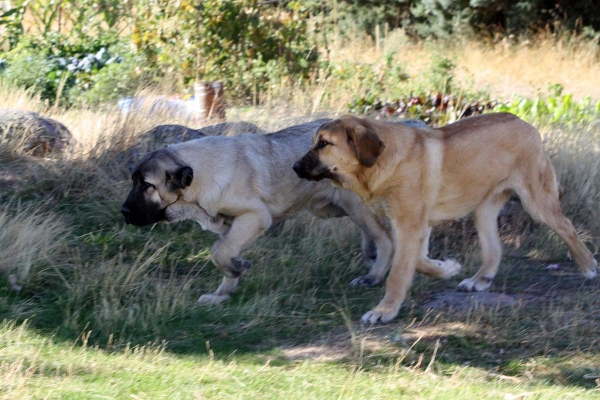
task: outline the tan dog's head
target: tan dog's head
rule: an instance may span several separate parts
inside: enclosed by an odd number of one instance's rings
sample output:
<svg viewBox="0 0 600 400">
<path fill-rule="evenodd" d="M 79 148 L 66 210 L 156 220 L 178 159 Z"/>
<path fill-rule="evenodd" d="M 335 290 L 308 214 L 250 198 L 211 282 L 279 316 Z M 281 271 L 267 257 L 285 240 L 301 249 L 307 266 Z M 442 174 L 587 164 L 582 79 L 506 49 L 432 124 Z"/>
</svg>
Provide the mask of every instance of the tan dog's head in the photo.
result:
<svg viewBox="0 0 600 400">
<path fill-rule="evenodd" d="M 351 116 L 344 116 L 338 119 L 329 122 L 320 127 L 315 133 L 312 146 L 308 153 L 294 164 L 293 169 L 300 178 L 316 181 L 324 179 L 330 179 L 337 184 L 342 184 L 349 181 L 351 177 L 356 176 L 362 169 L 373 167 L 385 146 L 378 134 L 377 128 L 368 120 Z"/>
<path fill-rule="evenodd" d="M 161 149 L 145 156 L 136 167 L 132 175 L 133 186 L 121 210 L 126 222 L 138 226 L 143 226 L 166 220 L 165 209 L 178 200 L 182 190 L 191 185 L 193 178 L 193 169 L 181 161 L 169 149 Z"/>
</svg>

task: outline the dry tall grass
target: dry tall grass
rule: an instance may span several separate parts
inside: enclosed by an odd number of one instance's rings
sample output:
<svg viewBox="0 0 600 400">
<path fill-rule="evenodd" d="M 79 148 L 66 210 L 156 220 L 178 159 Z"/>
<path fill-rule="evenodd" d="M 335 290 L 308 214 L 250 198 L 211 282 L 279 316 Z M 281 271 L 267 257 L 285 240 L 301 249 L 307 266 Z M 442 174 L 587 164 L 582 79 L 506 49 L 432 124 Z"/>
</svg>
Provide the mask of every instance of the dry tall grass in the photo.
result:
<svg viewBox="0 0 600 400">
<path fill-rule="evenodd" d="M 376 46 L 371 37 L 363 33 L 357 34 L 350 39 L 335 36 L 331 43 L 330 60 L 339 62 L 345 60 L 353 61 L 374 65 L 383 65 L 386 55 L 393 54 L 393 61 L 403 66 L 413 80 L 419 80 L 429 67 L 433 55 L 450 58 L 456 65 L 456 78 L 460 87 L 471 88 L 476 91 L 486 90 L 494 97 L 508 98 L 514 94 L 531 97 L 535 97 L 540 91 L 545 92 L 548 85 L 557 83 L 563 85 L 566 93 L 572 93 L 578 99 L 587 96 L 600 99 L 600 48 L 596 41 L 582 36 L 554 35 L 548 32 L 542 32 L 534 38 L 505 38 L 495 42 L 474 40 L 467 38 L 456 38 L 452 41 L 444 42 L 416 42 L 405 35 L 402 30 L 394 30 L 382 36 L 380 45 Z M 334 104 L 345 104 L 349 97 L 357 93 L 346 93 L 344 97 L 334 91 L 333 97 L 340 100 Z M 356 89 L 360 89 L 360 82 L 357 82 Z"/>
<path fill-rule="evenodd" d="M 64 247 L 70 230 L 66 223 L 56 214 L 38 211 L 34 206 L 14 206 L 10 204 L 0 207 L 0 255 L 0 272 L 4 274 L 14 274 L 21 282 L 30 281 L 33 265 L 46 265 L 59 263 L 58 254 Z"/>
</svg>

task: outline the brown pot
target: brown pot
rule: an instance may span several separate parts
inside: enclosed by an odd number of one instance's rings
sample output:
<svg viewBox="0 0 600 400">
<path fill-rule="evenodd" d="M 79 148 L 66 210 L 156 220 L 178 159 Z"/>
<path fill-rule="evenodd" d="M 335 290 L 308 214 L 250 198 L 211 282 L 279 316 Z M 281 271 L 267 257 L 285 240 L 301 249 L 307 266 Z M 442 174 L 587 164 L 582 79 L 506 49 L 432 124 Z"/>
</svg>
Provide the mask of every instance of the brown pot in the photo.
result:
<svg viewBox="0 0 600 400">
<path fill-rule="evenodd" d="M 224 121 L 226 117 L 226 106 L 224 98 L 224 89 L 221 81 L 216 81 L 212 82 L 198 82 L 194 84 L 194 96 L 197 103 L 201 120 L 217 120 Z"/>
</svg>

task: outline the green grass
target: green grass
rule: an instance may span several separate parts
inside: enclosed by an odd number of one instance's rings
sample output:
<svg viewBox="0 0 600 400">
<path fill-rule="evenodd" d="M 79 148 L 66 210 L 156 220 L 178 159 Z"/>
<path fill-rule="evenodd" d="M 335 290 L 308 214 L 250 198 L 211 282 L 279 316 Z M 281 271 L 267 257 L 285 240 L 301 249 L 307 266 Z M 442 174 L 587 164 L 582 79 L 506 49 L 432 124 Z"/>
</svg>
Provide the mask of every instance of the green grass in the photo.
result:
<svg viewBox="0 0 600 400">
<path fill-rule="evenodd" d="M 25 324 L 19 325 L 4 323 L 0 329 L 0 355 L 2 359 L 0 392 L 12 398 L 55 398 L 86 399 L 91 398 L 178 399 L 201 398 L 315 398 L 377 399 L 382 398 L 421 398 L 454 399 L 463 396 L 467 398 L 507 398 L 511 394 L 530 393 L 528 397 L 538 399 L 597 398 L 598 393 L 575 385 L 555 385 L 551 379 L 533 380 L 515 378 L 472 366 L 459 366 L 437 362 L 427 369 L 406 367 L 401 362 L 404 355 L 389 358 L 384 361 L 367 359 L 360 363 L 355 360 L 340 362 L 288 360 L 276 350 L 258 350 L 249 355 L 223 354 L 175 355 L 161 344 L 151 344 L 115 350 L 92 347 L 88 343 L 59 341 L 54 337 L 37 333 Z M 532 363 L 557 365 L 564 361 L 541 357 L 528 360 L 528 364 Z M 424 364 L 432 360 L 426 355 Z"/>
</svg>

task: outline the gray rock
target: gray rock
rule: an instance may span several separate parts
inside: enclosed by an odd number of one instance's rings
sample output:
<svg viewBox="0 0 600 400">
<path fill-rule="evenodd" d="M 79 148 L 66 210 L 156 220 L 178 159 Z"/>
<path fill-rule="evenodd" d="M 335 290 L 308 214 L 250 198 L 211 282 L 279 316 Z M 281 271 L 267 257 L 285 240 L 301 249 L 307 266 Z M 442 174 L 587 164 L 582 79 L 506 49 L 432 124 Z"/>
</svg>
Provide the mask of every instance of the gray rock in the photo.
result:
<svg viewBox="0 0 600 400">
<path fill-rule="evenodd" d="M 198 129 L 194 129 L 181 125 L 171 124 L 159 125 L 140 135 L 135 145 L 122 152 L 117 155 L 117 160 L 131 166 L 141 159 L 146 153 L 154 151 L 167 146 L 167 145 L 197 139 L 206 136 L 212 136 L 223 135 L 228 136 L 243 133 L 266 133 L 254 124 L 243 121 L 238 122 L 231 122 L 221 123 L 204 127 Z"/>
<path fill-rule="evenodd" d="M 0 109 L 0 140 L 5 143 L 10 142 L 17 143 L 21 146 L 23 146 L 25 151 L 34 156 L 39 157 L 44 157 L 54 154 L 59 154 L 67 147 L 72 140 L 72 136 L 70 132 L 64 125 L 59 122 L 34 112 L 14 109 Z"/>
<path fill-rule="evenodd" d="M 262 134 L 266 132 L 255 125 L 251 123 L 243 121 L 237 122 L 229 122 L 221 123 L 204 127 L 197 130 L 202 134 L 208 136 L 223 135 L 227 136 L 239 134 L 244 133 L 255 133 Z"/>
<path fill-rule="evenodd" d="M 194 129 L 181 125 L 170 124 L 157 126 L 139 136 L 139 143 L 149 142 L 161 147 L 165 145 L 191 140 L 207 136 L 212 136 L 223 135 L 228 136 L 243 133 L 265 133 L 262 130 L 253 124 L 241 121 L 243 122 L 229 122 L 203 127 L 198 129 Z"/>
<path fill-rule="evenodd" d="M 395 121 L 390 121 L 390 123 L 395 124 L 402 124 L 410 127 L 417 128 L 428 128 L 428 125 L 424 122 L 420 120 L 416 119 L 403 119 L 405 120 Z"/>
</svg>

